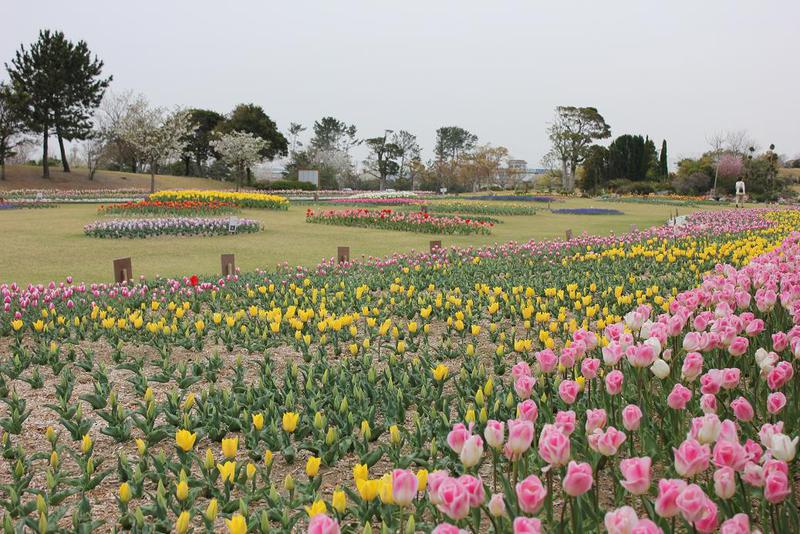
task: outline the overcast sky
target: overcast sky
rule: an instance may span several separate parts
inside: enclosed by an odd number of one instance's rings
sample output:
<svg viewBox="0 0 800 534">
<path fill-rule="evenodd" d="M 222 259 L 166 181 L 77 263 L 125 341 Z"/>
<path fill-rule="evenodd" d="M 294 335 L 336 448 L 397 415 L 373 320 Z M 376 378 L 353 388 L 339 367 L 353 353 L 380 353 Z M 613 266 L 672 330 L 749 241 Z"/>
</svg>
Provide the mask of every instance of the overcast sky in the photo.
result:
<svg viewBox="0 0 800 534">
<path fill-rule="evenodd" d="M 556 105 L 596 106 L 612 127 L 612 134 L 638 133 L 669 142 L 670 160 L 704 151 L 708 136 L 722 130 L 746 130 L 763 146 L 775 142 L 778 152 L 794 155 L 800 152 L 800 0 L 769 1 L 693 0 L 583 1 L 332 1 L 139 0 L 132 2 L 40 0 L 4 2 L 0 19 L 0 59 L 7 63 L 20 44 L 33 42 L 40 28 L 61 29 L 72 40 L 84 39 L 105 64 L 115 91 L 135 90 L 159 105 L 201 107 L 226 112 L 239 102 L 259 103 L 284 132 L 290 121 L 307 125 L 327 114 L 356 125 L 361 137 L 382 136 L 384 129 L 405 129 L 418 135 L 426 158 L 431 156 L 436 127 L 459 125 L 478 135 L 480 141 L 508 147 L 512 154 L 536 166 L 549 147 L 545 130 Z"/>
</svg>

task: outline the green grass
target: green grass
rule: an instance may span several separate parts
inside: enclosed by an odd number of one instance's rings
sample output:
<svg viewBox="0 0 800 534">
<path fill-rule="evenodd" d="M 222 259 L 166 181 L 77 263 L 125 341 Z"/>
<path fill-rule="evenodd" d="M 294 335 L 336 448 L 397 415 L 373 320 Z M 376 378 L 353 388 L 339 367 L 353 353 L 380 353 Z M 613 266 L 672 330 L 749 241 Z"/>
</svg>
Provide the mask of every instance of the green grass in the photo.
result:
<svg viewBox="0 0 800 534">
<path fill-rule="evenodd" d="M 96 205 L 63 205 L 50 209 L 10 210 L 0 211 L 0 282 L 37 283 L 62 280 L 69 274 L 77 281 L 96 282 L 113 282 L 112 259 L 131 256 L 135 276 L 173 276 L 220 273 L 220 254 L 233 253 L 241 270 L 271 269 L 284 260 L 291 265 L 315 266 L 322 258 L 336 256 L 336 246 L 350 246 L 352 258 L 428 249 L 430 240 L 441 239 L 443 246 L 455 245 L 464 246 L 560 237 L 570 228 L 576 236 L 584 231 L 599 235 L 629 231 L 632 223 L 641 228 L 664 223 L 673 207 L 614 203 L 572 198 L 557 207 L 604 207 L 620 209 L 625 215 L 597 216 L 557 215 L 542 209 L 536 215 L 499 217 L 504 223 L 494 227 L 491 235 L 446 236 L 311 224 L 305 222 L 305 209 L 315 205 L 295 205 L 284 211 L 244 210 L 241 216 L 261 221 L 265 227 L 262 232 L 237 236 L 164 238 L 128 240 L 110 240 L 86 237 L 83 233 L 83 225 L 100 218 Z M 678 208 L 681 214 L 704 208 Z"/>
</svg>

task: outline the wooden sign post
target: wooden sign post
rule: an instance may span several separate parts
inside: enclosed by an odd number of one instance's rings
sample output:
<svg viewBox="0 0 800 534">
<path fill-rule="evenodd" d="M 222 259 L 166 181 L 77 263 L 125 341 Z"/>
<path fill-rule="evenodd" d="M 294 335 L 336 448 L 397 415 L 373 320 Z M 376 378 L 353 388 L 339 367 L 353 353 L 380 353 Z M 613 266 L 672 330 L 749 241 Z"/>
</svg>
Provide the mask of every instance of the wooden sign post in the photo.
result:
<svg viewBox="0 0 800 534">
<path fill-rule="evenodd" d="M 566 238 L 567 241 L 571 240 L 573 236 L 572 231 L 571 229 L 567 229 L 565 234 Z"/>
<path fill-rule="evenodd" d="M 232 276 L 235 272 L 235 258 L 234 254 L 221 254 L 221 272 L 223 276 Z"/>
<path fill-rule="evenodd" d="M 340 246 L 337 249 L 337 253 L 338 263 L 349 262 L 350 258 L 350 247 Z"/>
<path fill-rule="evenodd" d="M 115 281 L 117 283 L 121 283 L 133 280 L 132 264 L 131 257 L 124 258 L 113 260 L 113 266 Z"/>
<path fill-rule="evenodd" d="M 439 240 L 431 240 L 429 244 L 430 248 L 430 252 L 432 253 L 439 249 L 441 249 L 441 241 Z"/>
</svg>

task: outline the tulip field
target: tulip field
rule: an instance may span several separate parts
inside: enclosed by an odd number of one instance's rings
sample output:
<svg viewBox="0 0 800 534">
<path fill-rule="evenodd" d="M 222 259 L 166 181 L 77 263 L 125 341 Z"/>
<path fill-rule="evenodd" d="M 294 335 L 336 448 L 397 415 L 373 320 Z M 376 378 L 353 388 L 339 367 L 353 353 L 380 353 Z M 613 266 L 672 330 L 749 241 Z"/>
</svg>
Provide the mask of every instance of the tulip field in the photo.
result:
<svg viewBox="0 0 800 534">
<path fill-rule="evenodd" d="M 799 523 L 796 450 L 800 432 L 800 383 L 796 376 L 800 341 L 800 210 L 760 208 L 693 213 L 682 224 L 613 235 L 442 249 L 338 263 L 328 259 L 313 267 L 289 267 L 217 277 L 195 273 L 122 285 L 78 283 L 71 278 L 40 285 L 0 284 L 0 512 L 3 532 L 253 532 L 550 533 L 609 532 L 613 534 L 795 532 Z M 207 202 L 200 194 L 161 200 Z"/>
</svg>

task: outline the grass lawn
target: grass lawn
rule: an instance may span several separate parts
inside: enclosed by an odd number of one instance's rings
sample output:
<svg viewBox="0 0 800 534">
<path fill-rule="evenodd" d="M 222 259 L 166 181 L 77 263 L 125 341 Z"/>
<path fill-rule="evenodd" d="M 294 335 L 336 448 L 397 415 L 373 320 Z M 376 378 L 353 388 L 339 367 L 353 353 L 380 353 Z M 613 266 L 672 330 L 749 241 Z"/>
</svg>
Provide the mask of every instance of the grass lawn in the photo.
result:
<svg viewBox="0 0 800 534">
<path fill-rule="evenodd" d="M 233 236 L 107 240 L 83 236 L 83 225 L 101 218 L 96 212 L 97 205 L 62 205 L 50 209 L 7 210 L 0 213 L 0 282 L 37 283 L 62 280 L 69 274 L 77 281 L 96 282 L 113 282 L 112 259 L 131 256 L 134 274 L 148 277 L 219 273 L 221 253 L 233 253 L 241 270 L 270 269 L 284 260 L 291 265 L 315 266 L 322 258 L 335 256 L 337 245 L 351 246 L 351 257 L 388 255 L 397 252 L 428 249 L 430 240 L 440 239 L 443 245 L 482 245 L 500 242 L 563 237 L 566 229 L 571 229 L 575 235 L 584 232 L 599 234 L 628 232 L 632 223 L 641 228 L 662 224 L 676 208 L 670 206 L 603 202 L 584 199 L 573 199 L 553 207 L 598 207 L 619 209 L 624 215 L 582 216 L 550 214 L 542 204 L 537 215 L 497 217 L 505 222 L 495 226 L 491 235 L 451 236 L 310 224 L 305 222 L 305 209 L 314 205 L 300 204 L 291 206 L 288 211 L 244 210 L 243 216 L 261 221 L 265 227 L 261 233 Z M 677 208 L 682 215 L 694 209 L 710 208 Z"/>
</svg>

